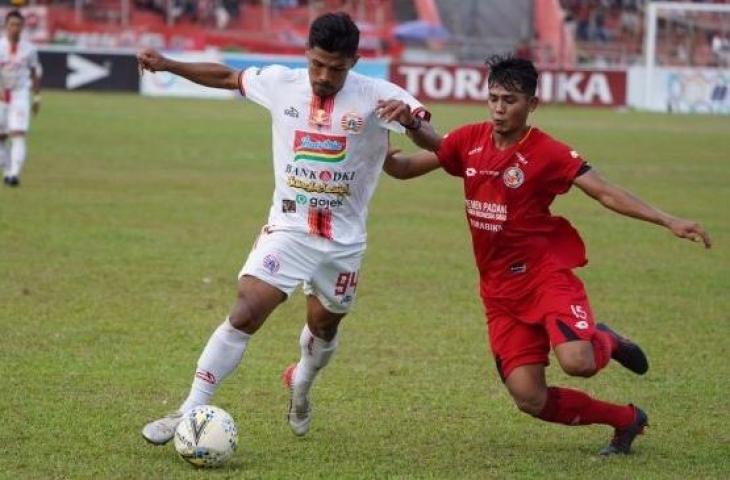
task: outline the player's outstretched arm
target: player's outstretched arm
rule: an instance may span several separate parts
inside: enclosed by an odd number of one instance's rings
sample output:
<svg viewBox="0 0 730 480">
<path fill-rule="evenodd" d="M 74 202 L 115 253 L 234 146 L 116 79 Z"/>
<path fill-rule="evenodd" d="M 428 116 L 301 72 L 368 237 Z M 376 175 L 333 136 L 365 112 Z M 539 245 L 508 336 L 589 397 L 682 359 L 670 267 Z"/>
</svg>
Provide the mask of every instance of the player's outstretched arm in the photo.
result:
<svg viewBox="0 0 730 480">
<path fill-rule="evenodd" d="M 575 179 L 574 183 L 585 193 L 598 201 L 604 206 L 618 213 L 666 227 L 678 237 L 688 239 L 694 242 L 703 242 L 706 248 L 712 247 L 710 237 L 699 223 L 673 216 L 662 211 L 647 203 L 619 186 L 609 183 L 592 169 Z"/>
<path fill-rule="evenodd" d="M 393 99 L 391 100 L 382 100 L 378 102 L 378 116 L 386 122 L 398 121 L 406 130 L 407 135 L 418 147 L 431 151 L 438 151 L 443 138 L 437 133 L 429 122 L 413 115 L 410 106 L 406 103 L 400 100 Z"/>
<path fill-rule="evenodd" d="M 395 178 L 403 180 L 417 177 L 428 173 L 440 167 L 440 163 L 436 155 L 429 151 L 422 151 L 409 155 L 403 154 L 399 149 L 390 149 L 386 158 L 383 169 L 387 174 Z"/>
<path fill-rule="evenodd" d="M 152 72 L 161 71 L 167 71 L 185 78 L 198 84 L 214 88 L 229 89 L 238 89 L 238 77 L 239 73 L 221 64 L 213 63 L 199 63 L 181 62 L 173 60 L 162 55 L 154 49 L 145 49 L 137 54 L 139 66 L 142 71 L 147 70 Z"/>
</svg>

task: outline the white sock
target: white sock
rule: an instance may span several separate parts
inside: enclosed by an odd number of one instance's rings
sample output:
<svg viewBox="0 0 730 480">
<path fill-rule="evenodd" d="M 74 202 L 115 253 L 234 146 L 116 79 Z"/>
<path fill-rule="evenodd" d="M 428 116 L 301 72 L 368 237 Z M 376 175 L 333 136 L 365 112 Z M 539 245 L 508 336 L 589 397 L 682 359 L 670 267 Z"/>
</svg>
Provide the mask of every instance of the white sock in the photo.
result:
<svg viewBox="0 0 730 480">
<path fill-rule="evenodd" d="M 11 165 L 10 160 L 10 151 L 7 138 L 0 140 L 0 166 L 2 166 L 4 172 L 4 176 L 10 176 L 10 169 Z"/>
<path fill-rule="evenodd" d="M 197 406 L 209 404 L 210 399 L 227 376 L 232 373 L 242 360 L 247 344 L 252 336 L 233 327 L 227 318 L 212 334 L 198 361 L 195 375 L 189 395 L 180 407 L 180 411 L 186 412 Z"/>
<path fill-rule="evenodd" d="M 294 393 L 297 396 L 302 397 L 307 395 L 318 372 L 328 364 L 337 347 L 337 336 L 328 342 L 313 335 L 306 324 L 305 325 L 300 336 L 301 357 L 296 369 L 293 381 Z"/>
<path fill-rule="evenodd" d="M 24 136 L 11 136 L 10 160 L 11 168 L 10 166 L 9 176 L 19 176 L 26 158 L 26 140 Z"/>
</svg>

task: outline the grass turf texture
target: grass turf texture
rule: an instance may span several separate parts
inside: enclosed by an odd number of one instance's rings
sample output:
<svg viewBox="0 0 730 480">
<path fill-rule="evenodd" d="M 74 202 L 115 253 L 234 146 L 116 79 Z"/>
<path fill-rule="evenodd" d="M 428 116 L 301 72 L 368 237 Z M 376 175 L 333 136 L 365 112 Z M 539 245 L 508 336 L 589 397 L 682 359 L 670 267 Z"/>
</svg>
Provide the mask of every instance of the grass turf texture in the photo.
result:
<svg viewBox="0 0 730 480">
<path fill-rule="evenodd" d="M 718 478 L 730 471 L 728 338 L 730 210 L 730 118 L 658 115 L 542 107 L 533 122 L 575 147 L 606 176 L 671 212 L 703 221 L 717 243 L 712 252 L 673 237 L 665 230 L 610 214 L 576 189 L 558 201 L 553 210 L 570 218 L 586 239 L 591 263 L 581 271 L 597 316 L 643 343 L 653 368 L 641 379 L 614 364 L 591 380 L 566 378 L 555 364 L 549 370 L 550 383 L 576 386 L 604 399 L 638 404 L 649 412 L 651 427 L 630 457 L 601 459 L 595 453 L 611 437 L 609 427 L 570 428 L 540 422 L 516 411 L 497 376 L 487 348 L 460 182 L 440 172 L 405 184 L 384 177 L 371 205 L 369 250 L 364 263 L 356 309 L 342 324 L 340 349 L 313 389 L 314 421 L 308 438 L 294 438 L 285 422 L 287 396 L 278 379 L 283 367 L 298 358 L 297 340 L 303 320 L 303 297 L 299 293 L 274 314 L 249 346 L 243 366 L 225 383 L 214 402 L 234 415 L 240 430 L 240 448 L 231 464 L 221 470 L 200 472 L 178 459 L 172 446 L 157 448 L 145 443 L 138 432 L 145 422 L 175 408 L 187 392 L 196 360 L 209 334 L 222 321 L 234 299 L 236 274 L 267 215 L 272 190 L 269 121 L 265 110 L 240 102 L 151 99 L 138 96 L 49 93 L 34 124 L 22 187 L 0 189 L 0 362 L 3 374 L 0 478 L 633 478 Z M 436 105 L 433 109 L 438 130 L 484 118 L 485 109 Z"/>
</svg>

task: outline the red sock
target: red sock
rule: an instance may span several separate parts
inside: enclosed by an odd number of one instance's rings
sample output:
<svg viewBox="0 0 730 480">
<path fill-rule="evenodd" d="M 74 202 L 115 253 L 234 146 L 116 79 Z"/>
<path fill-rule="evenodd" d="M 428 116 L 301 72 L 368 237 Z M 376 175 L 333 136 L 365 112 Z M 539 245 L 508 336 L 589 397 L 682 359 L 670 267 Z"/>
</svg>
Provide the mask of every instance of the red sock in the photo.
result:
<svg viewBox="0 0 730 480">
<path fill-rule="evenodd" d="M 537 417 L 545 421 L 570 425 L 607 424 L 619 429 L 625 429 L 634 421 L 635 413 L 634 408 L 630 405 L 618 405 L 594 399 L 585 393 L 577 390 L 557 387 L 549 387 L 546 405 Z"/>
<path fill-rule="evenodd" d="M 596 329 L 591 339 L 591 342 L 593 347 L 596 370 L 600 370 L 606 366 L 610 360 L 613 351 L 616 347 L 616 343 L 613 337 L 607 333 Z"/>
</svg>

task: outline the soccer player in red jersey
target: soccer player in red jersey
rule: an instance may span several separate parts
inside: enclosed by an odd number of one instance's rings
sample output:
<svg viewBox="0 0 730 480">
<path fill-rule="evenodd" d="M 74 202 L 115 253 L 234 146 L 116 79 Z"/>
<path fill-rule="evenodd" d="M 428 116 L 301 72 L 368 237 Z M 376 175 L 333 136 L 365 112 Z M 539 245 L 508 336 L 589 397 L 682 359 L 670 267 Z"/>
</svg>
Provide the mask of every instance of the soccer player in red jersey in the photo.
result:
<svg viewBox="0 0 730 480">
<path fill-rule="evenodd" d="M 480 291 L 486 311 L 490 345 L 500 375 L 519 409 L 541 420 L 568 425 L 606 424 L 616 429 L 611 442 L 600 452 L 605 455 L 629 453 L 634 439 L 648 424 L 647 413 L 633 404 L 621 405 L 596 399 L 579 390 L 546 385 L 545 371 L 551 346 L 562 369 L 571 376 L 591 377 L 606 366 L 611 358 L 638 375 L 648 371 L 648 360 L 638 345 L 595 320 L 583 284 L 572 270 L 587 263 L 584 245 L 578 233 L 566 219 L 551 214 L 550 206 L 557 195 L 566 193 L 573 184 L 606 207 L 618 213 L 666 227 L 677 236 L 711 246 L 709 236 L 698 223 L 673 216 L 659 210 L 603 178 L 574 150 L 527 123 L 529 114 L 539 105 L 535 95 L 538 73 L 531 61 L 507 57 L 494 57 L 487 62 L 490 68 L 488 106 L 492 121 L 463 126 L 432 143 L 433 153 L 425 151 L 408 156 L 392 150 L 384 166 L 385 171 L 396 178 L 406 179 L 422 175 L 440 167 L 450 174 L 463 178 L 467 219 L 471 231 L 474 253 L 480 275 Z"/>
</svg>

